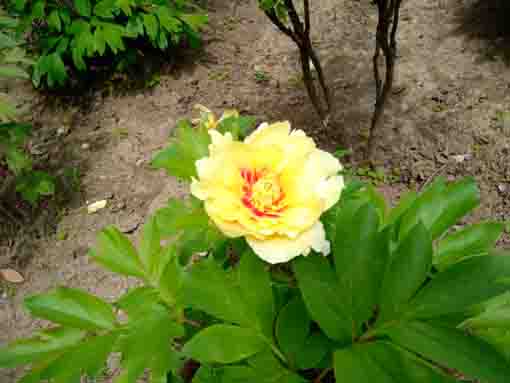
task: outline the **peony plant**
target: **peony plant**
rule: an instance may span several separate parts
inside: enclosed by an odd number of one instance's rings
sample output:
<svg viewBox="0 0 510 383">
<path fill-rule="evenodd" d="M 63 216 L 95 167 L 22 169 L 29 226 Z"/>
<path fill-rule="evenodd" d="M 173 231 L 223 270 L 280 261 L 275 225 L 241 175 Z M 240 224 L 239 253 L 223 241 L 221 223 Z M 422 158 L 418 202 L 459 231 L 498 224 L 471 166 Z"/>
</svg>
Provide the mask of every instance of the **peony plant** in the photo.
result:
<svg viewBox="0 0 510 383">
<path fill-rule="evenodd" d="M 292 130 L 288 121 L 261 125 L 254 130 L 254 120 L 232 112 L 220 119 L 204 109 L 196 125 L 181 120 L 170 146 L 155 156 L 153 166 L 190 182 L 190 197 L 185 201 L 174 199 L 148 219 L 137 247 L 115 227 L 106 227 L 89 255 L 112 272 L 140 279 L 140 284 L 114 302 L 107 302 L 82 290 L 59 287 L 54 291 L 26 298 L 25 306 L 33 316 L 51 321 L 54 325 L 29 339 L 17 341 L 0 349 L 0 366 L 9 368 L 28 364 L 32 366 L 21 382 L 79 382 L 83 376 L 93 377 L 102 370 L 110 354 L 120 354 L 120 369 L 113 382 L 135 382 L 144 375 L 151 382 L 191 382 L 195 383 L 274 382 L 291 383 L 320 382 L 443 383 L 466 379 L 490 383 L 507 383 L 509 379 L 510 258 L 493 248 L 504 228 L 500 223 L 486 222 L 453 230 L 457 222 L 479 204 L 479 193 L 472 178 L 449 183 L 439 178 L 420 194 L 408 193 L 392 209 L 373 187 L 343 176 L 340 161 L 321 149 L 301 130 Z"/>
</svg>

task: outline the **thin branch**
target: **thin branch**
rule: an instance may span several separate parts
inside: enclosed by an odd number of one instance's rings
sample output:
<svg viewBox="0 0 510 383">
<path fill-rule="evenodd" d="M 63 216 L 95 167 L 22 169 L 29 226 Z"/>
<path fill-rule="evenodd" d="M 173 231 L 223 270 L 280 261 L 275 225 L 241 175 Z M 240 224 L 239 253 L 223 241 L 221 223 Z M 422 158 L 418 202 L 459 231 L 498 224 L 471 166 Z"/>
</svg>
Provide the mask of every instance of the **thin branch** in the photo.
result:
<svg viewBox="0 0 510 383">
<path fill-rule="evenodd" d="M 308 35 L 310 34 L 311 25 L 310 16 L 310 9 L 309 0 L 303 0 L 304 11 L 305 27 L 305 34 Z"/>
<path fill-rule="evenodd" d="M 398 27 L 400 7 L 402 0 L 373 0 L 378 8 L 378 21 L 376 35 L 376 45 L 373 60 L 373 66 L 376 90 L 376 98 L 374 111 L 371 122 L 368 142 L 366 156 L 369 160 L 373 157 L 376 131 L 381 122 L 385 107 L 393 86 L 395 69 L 396 49 L 396 38 Z M 385 75 L 384 82 L 382 81 L 379 70 L 379 56 L 381 51 L 384 55 L 385 71 Z"/>
</svg>

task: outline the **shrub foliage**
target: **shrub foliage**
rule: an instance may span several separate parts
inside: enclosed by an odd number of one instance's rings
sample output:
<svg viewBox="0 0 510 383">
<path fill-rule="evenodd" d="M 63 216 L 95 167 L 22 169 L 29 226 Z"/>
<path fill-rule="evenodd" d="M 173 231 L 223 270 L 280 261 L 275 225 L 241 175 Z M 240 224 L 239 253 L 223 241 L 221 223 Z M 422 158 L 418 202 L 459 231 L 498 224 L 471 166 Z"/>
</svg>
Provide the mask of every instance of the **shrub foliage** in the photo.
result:
<svg viewBox="0 0 510 383">
<path fill-rule="evenodd" d="M 37 47 L 40 51 L 40 56 L 34 68 L 32 79 L 36 87 L 46 84 L 50 87 L 63 86 L 69 78 L 70 69 L 80 72 L 90 71 L 99 58 L 106 57 L 109 66 L 120 70 L 134 62 L 140 45 L 149 44 L 155 49 L 164 50 L 176 45 L 184 38 L 193 46 L 199 43 L 199 30 L 207 21 L 207 16 L 191 8 L 188 0 L 66 0 L 62 1 L 44 0 L 15 0 L 15 9 L 22 14 L 25 28 L 31 32 Z"/>
</svg>

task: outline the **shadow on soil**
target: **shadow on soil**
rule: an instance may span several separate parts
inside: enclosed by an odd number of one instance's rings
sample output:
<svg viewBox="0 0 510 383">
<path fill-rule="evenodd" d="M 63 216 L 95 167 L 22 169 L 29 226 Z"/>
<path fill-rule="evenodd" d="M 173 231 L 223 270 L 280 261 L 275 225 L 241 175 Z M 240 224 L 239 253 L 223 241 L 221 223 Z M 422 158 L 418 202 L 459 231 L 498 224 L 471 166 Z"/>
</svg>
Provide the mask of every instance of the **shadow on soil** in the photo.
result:
<svg viewBox="0 0 510 383">
<path fill-rule="evenodd" d="M 458 32 L 465 34 L 471 39 L 478 40 L 485 42 L 481 56 L 488 60 L 492 60 L 497 57 L 502 57 L 506 63 L 510 65 L 510 25 L 509 21 L 510 11 L 510 2 L 507 0 L 471 0 L 469 3 L 459 8 L 458 15 L 460 25 Z"/>
</svg>

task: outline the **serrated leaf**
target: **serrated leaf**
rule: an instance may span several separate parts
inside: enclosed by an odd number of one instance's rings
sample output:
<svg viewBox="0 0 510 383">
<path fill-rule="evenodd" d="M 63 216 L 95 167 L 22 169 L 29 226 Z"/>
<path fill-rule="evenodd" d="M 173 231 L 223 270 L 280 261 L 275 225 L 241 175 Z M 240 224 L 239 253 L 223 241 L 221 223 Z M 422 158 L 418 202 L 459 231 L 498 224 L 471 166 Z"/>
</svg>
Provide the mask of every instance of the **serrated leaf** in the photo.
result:
<svg viewBox="0 0 510 383">
<path fill-rule="evenodd" d="M 251 329 L 230 325 L 213 325 L 201 331 L 185 344 L 182 352 L 188 356 L 203 363 L 221 363 L 225 364 L 237 362 L 247 358 L 261 351 L 266 345 L 264 339 L 260 337 L 258 333 Z"/>
<path fill-rule="evenodd" d="M 408 322 L 386 332 L 393 341 L 405 348 L 441 365 L 455 369 L 470 378 L 493 383 L 506 383 L 510 374 L 510 364 L 497 352 L 491 346 L 472 336 L 467 335 L 459 330 L 435 326 L 421 322 Z"/>
<path fill-rule="evenodd" d="M 80 290 L 62 287 L 58 287 L 55 291 L 49 293 L 32 296 L 25 299 L 25 306 L 33 316 L 49 320 L 62 325 L 80 329 L 91 330 L 105 329 L 110 330 L 114 329 L 116 325 L 116 319 L 111 306 L 97 297 Z"/>
<path fill-rule="evenodd" d="M 111 226 L 102 230 L 98 237 L 98 243 L 96 249 L 91 251 L 90 255 L 99 263 L 111 271 L 128 276 L 133 276 L 143 278 L 144 274 L 143 267 L 140 261 L 136 250 L 128 239 L 116 228 Z"/>
<path fill-rule="evenodd" d="M 0 349 L 0 366 L 4 368 L 12 368 L 20 365 L 39 362 L 48 358 L 57 353 L 62 352 L 78 344 L 85 337 L 85 332 L 81 330 L 69 328 L 57 328 L 48 330 L 42 332 L 30 339 L 19 340 L 10 344 L 6 347 Z"/>
</svg>

